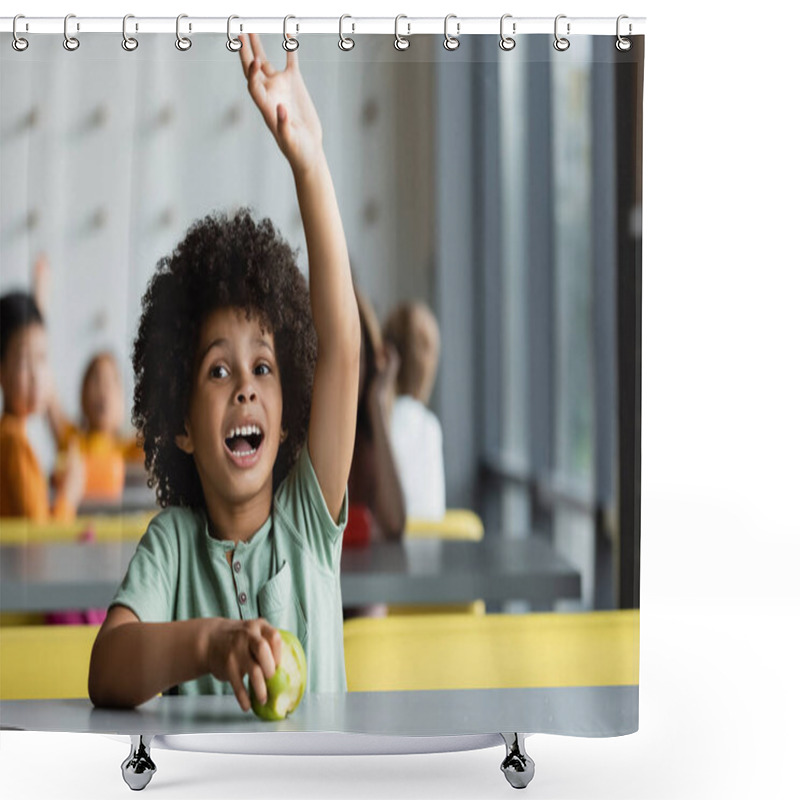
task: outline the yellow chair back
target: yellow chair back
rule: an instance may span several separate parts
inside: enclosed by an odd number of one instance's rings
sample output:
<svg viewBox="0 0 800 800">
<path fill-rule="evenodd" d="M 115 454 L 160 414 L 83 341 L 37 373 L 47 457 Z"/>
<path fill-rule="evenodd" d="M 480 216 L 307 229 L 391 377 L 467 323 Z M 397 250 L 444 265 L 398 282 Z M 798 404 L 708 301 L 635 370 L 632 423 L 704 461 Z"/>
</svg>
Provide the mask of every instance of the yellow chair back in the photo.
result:
<svg viewBox="0 0 800 800">
<path fill-rule="evenodd" d="M 450 539 L 479 541 L 483 539 L 484 529 L 481 519 L 475 512 L 467 509 L 448 509 L 441 520 L 433 520 L 410 518 L 406 521 L 405 535 L 409 538 L 427 538 Z"/>
<path fill-rule="evenodd" d="M 83 537 L 90 537 L 95 541 L 114 541 L 131 540 L 138 541 L 144 533 L 150 521 L 157 512 L 143 512 L 134 514 L 104 515 L 78 517 L 71 522 L 48 521 L 41 524 L 25 518 L 3 518 L 0 522 L 0 545 L 22 545 L 36 543 L 60 543 L 77 541 Z"/>
<path fill-rule="evenodd" d="M 483 616 L 453 615 L 353 619 L 344 622 L 344 639 L 348 689 L 352 691 L 377 691 L 516 688 L 612 685 L 637 685 L 639 678 L 639 612 L 634 610 L 574 614 L 544 613 L 517 615 L 492 614 Z"/>
</svg>

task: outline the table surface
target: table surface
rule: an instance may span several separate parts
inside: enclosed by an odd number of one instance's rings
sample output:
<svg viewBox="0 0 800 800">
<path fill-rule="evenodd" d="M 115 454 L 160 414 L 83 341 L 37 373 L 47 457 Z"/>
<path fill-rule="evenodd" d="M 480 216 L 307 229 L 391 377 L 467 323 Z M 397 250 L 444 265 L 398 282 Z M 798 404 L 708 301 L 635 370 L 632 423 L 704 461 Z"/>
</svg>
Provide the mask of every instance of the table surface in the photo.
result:
<svg viewBox="0 0 800 800">
<path fill-rule="evenodd" d="M 130 486 L 126 485 L 120 498 L 112 501 L 84 501 L 78 508 L 78 515 L 106 514 L 111 513 L 121 514 L 126 513 L 135 513 L 143 511 L 150 511 L 154 512 L 160 510 L 156 500 L 156 491 L 143 484 Z"/>
<path fill-rule="evenodd" d="M 596 737 L 623 735 L 638 730 L 638 686 L 384 692 L 351 692 L 307 695 L 291 717 L 281 722 L 266 722 L 241 710 L 233 696 L 159 696 L 132 710 L 97 709 L 86 699 L 0 701 L 0 729 L 112 734 L 176 735 L 193 734 L 258 734 L 332 732 L 384 736 L 467 736 L 506 732 L 543 733 Z"/>
<path fill-rule="evenodd" d="M 479 542 L 426 539 L 407 539 L 398 543 L 376 542 L 365 548 L 343 550 L 341 565 L 341 584 L 343 604 L 347 606 L 376 603 L 419 604 L 456 603 L 482 599 L 489 601 L 525 600 L 537 608 L 548 609 L 557 598 L 579 598 L 581 589 L 580 574 L 538 534 L 523 539 L 485 538 Z M 28 545 L 8 545 L 0 547 L 0 608 L 5 611 L 31 611 L 106 607 L 111 600 L 125 572 L 137 543 L 132 541 L 117 542 L 55 543 Z"/>
</svg>

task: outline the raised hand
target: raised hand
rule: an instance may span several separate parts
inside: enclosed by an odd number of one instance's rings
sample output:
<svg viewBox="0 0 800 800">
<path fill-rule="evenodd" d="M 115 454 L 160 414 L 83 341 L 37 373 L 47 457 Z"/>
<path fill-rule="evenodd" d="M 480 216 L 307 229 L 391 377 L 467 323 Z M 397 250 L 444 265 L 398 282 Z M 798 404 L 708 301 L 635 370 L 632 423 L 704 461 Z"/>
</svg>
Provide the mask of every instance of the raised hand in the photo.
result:
<svg viewBox="0 0 800 800">
<path fill-rule="evenodd" d="M 282 70 L 275 69 L 267 59 L 257 33 L 239 36 L 243 46 L 239 52 L 244 73 L 248 83 L 248 91 L 281 149 L 295 172 L 302 172 L 314 166 L 322 153 L 322 129 L 318 115 L 301 76 L 296 52 L 287 52 L 286 67 Z"/>
</svg>

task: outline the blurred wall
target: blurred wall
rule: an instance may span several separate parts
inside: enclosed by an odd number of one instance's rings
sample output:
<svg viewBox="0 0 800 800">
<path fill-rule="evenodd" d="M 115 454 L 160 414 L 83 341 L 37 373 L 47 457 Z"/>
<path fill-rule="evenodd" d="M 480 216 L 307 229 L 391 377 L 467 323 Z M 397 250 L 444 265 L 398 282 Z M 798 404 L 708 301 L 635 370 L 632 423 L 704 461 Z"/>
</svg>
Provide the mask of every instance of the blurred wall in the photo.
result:
<svg viewBox="0 0 800 800">
<path fill-rule="evenodd" d="M 257 215 L 271 217 L 292 245 L 300 249 L 299 263 L 306 273 L 305 243 L 290 171 L 249 97 L 238 57 L 225 49 L 224 38 L 197 37 L 188 53 L 177 52 L 172 35 L 142 36 L 136 53 L 122 51 L 119 35 L 83 35 L 79 51 L 66 53 L 58 36 L 37 38 L 25 54 L 14 53 L 8 36 L 1 37 L 0 56 L 0 291 L 29 287 L 35 255 L 46 251 L 53 266 L 49 323 L 52 362 L 62 403 L 69 414 L 77 416 L 80 381 L 85 364 L 97 349 L 111 347 L 124 363 L 127 398 L 132 399 L 130 353 L 138 319 L 140 298 L 159 258 L 171 252 L 191 222 L 212 210 L 250 205 Z M 420 39 L 411 54 L 396 54 L 388 37 L 359 37 L 355 51 L 343 55 L 336 46 L 338 36 L 301 39 L 300 66 L 323 123 L 325 148 L 334 179 L 356 277 L 382 316 L 399 298 L 420 297 L 431 302 L 434 222 L 433 151 L 433 65 L 425 60 L 428 43 Z M 286 63 L 278 36 L 264 40 L 268 56 L 276 66 Z"/>
</svg>

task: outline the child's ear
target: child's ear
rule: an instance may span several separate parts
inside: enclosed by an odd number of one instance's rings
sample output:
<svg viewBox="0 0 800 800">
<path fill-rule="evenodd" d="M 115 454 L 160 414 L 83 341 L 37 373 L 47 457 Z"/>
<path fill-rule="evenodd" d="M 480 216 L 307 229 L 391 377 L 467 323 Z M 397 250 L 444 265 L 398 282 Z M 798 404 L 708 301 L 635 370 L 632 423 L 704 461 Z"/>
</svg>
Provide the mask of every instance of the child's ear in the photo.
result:
<svg viewBox="0 0 800 800">
<path fill-rule="evenodd" d="M 188 421 L 184 422 L 184 432 L 175 436 L 175 443 L 178 448 L 187 454 L 192 454 L 194 449 L 193 442 Z"/>
</svg>

